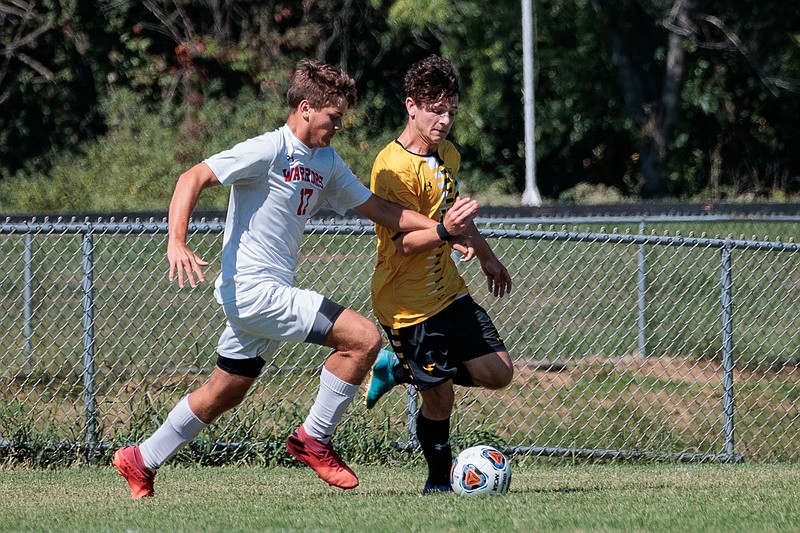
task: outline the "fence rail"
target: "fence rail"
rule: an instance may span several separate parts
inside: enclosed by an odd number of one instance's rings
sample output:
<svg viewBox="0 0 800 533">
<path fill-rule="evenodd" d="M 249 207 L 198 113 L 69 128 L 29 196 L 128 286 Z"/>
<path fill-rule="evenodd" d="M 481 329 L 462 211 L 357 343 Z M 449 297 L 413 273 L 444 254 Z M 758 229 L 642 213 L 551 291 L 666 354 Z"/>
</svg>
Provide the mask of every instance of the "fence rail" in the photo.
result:
<svg viewBox="0 0 800 533">
<path fill-rule="evenodd" d="M 497 301 L 488 294 L 476 261 L 461 268 L 474 295 L 492 315 L 513 356 L 517 373 L 511 386 L 501 391 L 460 389 L 452 424 L 456 446 L 489 441 L 511 453 L 559 458 L 656 459 L 687 461 L 799 461 L 800 451 L 795 435 L 800 419 L 800 253 L 794 241 L 705 236 L 714 223 L 729 224 L 737 221 L 692 217 L 584 217 L 557 221 L 541 219 L 481 219 L 478 225 L 515 280 L 513 295 Z M 182 291 L 165 280 L 165 221 L 31 221 L 0 223 L 0 302 L 0 382 L 5 392 L 0 408 L 0 454 L 23 458 L 40 450 L 74 450 L 91 460 L 119 443 L 134 442 L 151 433 L 177 399 L 204 381 L 213 366 L 216 340 L 224 319 L 207 285 Z M 210 428 L 194 448 L 212 455 L 222 453 L 279 457 L 283 437 L 301 420 L 313 399 L 317 372 L 325 354 L 320 347 L 286 344 L 267 365 L 248 401 Z M 369 279 L 375 247 L 372 225 L 360 220 L 332 219 L 309 222 L 298 281 L 370 317 Z M 365 441 L 414 450 L 412 414 L 418 403 L 413 391 L 397 388 L 372 412 L 356 404 L 339 434 L 342 449 L 357 459 L 376 460 L 376 450 Z M 206 279 L 213 279 L 221 245 L 222 223 L 202 220 L 190 224 L 190 244 L 201 257 L 211 260 Z M 790 233 L 800 218 L 782 217 L 760 220 Z M 646 234 L 648 228 L 666 224 L 675 234 Z M 624 226 L 608 232 L 601 226 L 611 223 Z M 568 224 L 585 224 L 585 229 L 566 229 Z"/>
</svg>

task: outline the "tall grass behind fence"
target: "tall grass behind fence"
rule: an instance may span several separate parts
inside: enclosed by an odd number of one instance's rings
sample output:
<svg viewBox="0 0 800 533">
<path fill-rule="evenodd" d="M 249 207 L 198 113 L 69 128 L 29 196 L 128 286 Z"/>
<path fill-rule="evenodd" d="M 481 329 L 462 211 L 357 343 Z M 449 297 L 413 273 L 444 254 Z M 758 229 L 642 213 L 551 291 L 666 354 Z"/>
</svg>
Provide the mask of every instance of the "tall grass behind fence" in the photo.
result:
<svg viewBox="0 0 800 533">
<path fill-rule="evenodd" d="M 506 341 L 517 368 L 513 384 L 500 392 L 460 388 L 452 426 L 456 446 L 489 441 L 513 453 L 539 456 L 700 460 L 799 461 L 800 453 L 795 429 L 800 425 L 800 255 L 794 242 L 723 236 L 747 231 L 729 230 L 720 236 L 702 220 L 683 220 L 649 223 L 621 220 L 611 231 L 591 219 L 572 227 L 521 220 L 484 220 L 478 225 L 514 278 L 512 296 L 497 300 L 489 295 L 477 260 L 461 268 L 477 301 L 486 307 Z M 214 367 L 214 348 L 225 318 L 212 296 L 212 281 L 218 272 L 222 224 L 193 223 L 189 246 L 210 262 L 204 285 L 181 290 L 168 282 L 164 222 L 107 223 L 29 222 L 0 224 L 0 377 L 4 398 L 0 405 L 0 457 L 40 464 L 104 458 L 116 445 L 139 441 L 154 430 L 177 400 L 203 382 Z M 311 407 L 325 350 L 316 346 L 286 344 L 267 365 L 245 404 L 215 422 L 183 455 L 208 464 L 231 459 L 277 463 L 288 461 L 282 441 Z M 369 286 L 376 244 L 371 226 L 359 221 L 321 220 L 309 224 L 296 281 L 370 317 Z M 372 412 L 355 403 L 337 436 L 342 453 L 358 462 L 390 461 L 395 449 L 414 449 L 408 414 L 416 399 L 398 386 Z M 791 236 L 798 226 L 790 221 L 747 233 Z"/>
</svg>

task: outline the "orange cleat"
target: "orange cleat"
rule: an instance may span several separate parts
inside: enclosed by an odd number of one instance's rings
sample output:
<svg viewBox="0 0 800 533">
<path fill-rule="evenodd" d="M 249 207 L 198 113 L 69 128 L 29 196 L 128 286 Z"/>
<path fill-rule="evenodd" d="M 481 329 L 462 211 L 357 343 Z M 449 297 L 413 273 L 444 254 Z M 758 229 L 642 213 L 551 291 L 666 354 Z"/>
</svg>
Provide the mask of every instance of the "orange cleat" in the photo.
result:
<svg viewBox="0 0 800 533">
<path fill-rule="evenodd" d="M 322 480 L 331 485 L 345 490 L 355 488 L 359 482 L 354 473 L 334 450 L 331 443 L 325 444 L 308 435 L 302 424 L 287 439 L 287 451 L 298 460 L 311 468 Z"/>
<path fill-rule="evenodd" d="M 127 480 L 131 490 L 131 496 L 134 500 L 146 497 L 153 497 L 155 472 L 145 466 L 138 446 L 129 446 L 117 450 L 114 454 L 112 464 L 117 467 L 118 473 Z"/>
</svg>

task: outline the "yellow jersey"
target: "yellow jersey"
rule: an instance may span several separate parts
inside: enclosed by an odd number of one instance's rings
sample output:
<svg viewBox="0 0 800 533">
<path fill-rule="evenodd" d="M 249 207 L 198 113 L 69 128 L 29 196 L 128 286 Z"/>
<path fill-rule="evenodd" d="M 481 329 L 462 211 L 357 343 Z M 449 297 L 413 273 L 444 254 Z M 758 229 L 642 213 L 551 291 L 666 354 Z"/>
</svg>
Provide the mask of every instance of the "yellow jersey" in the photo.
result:
<svg viewBox="0 0 800 533">
<path fill-rule="evenodd" d="M 396 249 L 392 239 L 397 233 L 376 223 L 375 228 L 378 239 L 377 260 L 371 286 L 373 309 L 380 323 L 395 329 L 415 325 L 433 316 L 468 291 L 465 281 L 459 274 L 451 255 L 451 248 L 444 242 L 434 250 L 403 256 Z M 440 144 L 436 153 L 424 156 L 408 152 L 398 141 L 393 141 L 380 152 L 374 163 L 371 175 L 371 191 L 378 196 L 440 222 L 458 195 L 457 175 L 460 164 L 460 155 L 452 143 L 445 140 Z"/>
</svg>

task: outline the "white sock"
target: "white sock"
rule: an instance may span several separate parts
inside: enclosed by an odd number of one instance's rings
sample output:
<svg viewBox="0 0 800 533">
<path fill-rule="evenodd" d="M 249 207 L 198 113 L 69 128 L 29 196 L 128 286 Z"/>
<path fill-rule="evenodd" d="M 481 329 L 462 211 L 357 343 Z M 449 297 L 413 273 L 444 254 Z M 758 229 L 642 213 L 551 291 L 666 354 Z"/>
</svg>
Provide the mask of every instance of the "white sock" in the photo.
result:
<svg viewBox="0 0 800 533">
<path fill-rule="evenodd" d="M 200 420 L 191 410 L 188 403 L 188 396 L 182 398 L 168 415 L 165 421 L 149 438 L 139 445 L 140 452 L 144 463 L 150 470 L 155 470 L 159 467 L 179 450 L 198 435 L 207 425 Z"/>
<path fill-rule="evenodd" d="M 344 412 L 357 394 L 359 388 L 359 384 L 350 384 L 340 379 L 330 372 L 323 366 L 320 379 L 320 388 L 315 402 L 303 425 L 307 433 L 312 437 L 324 443 L 330 442 L 332 435 L 342 419 Z"/>
</svg>

